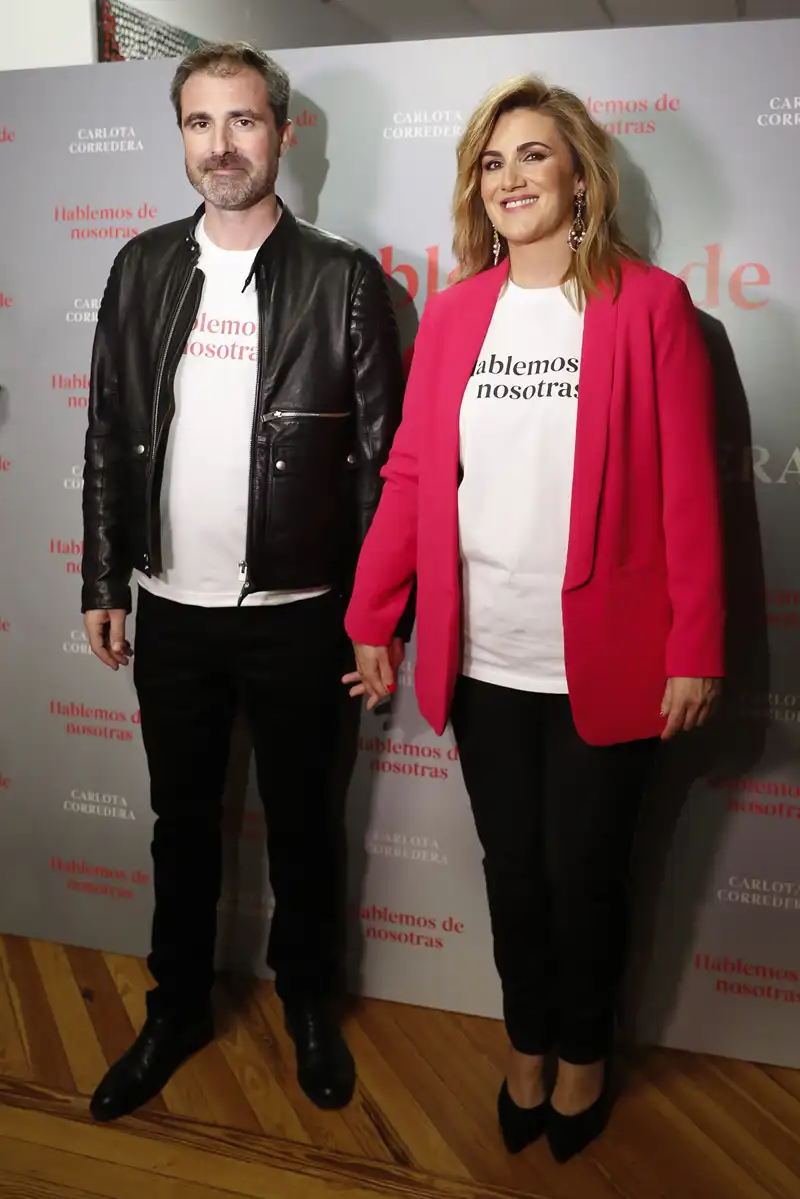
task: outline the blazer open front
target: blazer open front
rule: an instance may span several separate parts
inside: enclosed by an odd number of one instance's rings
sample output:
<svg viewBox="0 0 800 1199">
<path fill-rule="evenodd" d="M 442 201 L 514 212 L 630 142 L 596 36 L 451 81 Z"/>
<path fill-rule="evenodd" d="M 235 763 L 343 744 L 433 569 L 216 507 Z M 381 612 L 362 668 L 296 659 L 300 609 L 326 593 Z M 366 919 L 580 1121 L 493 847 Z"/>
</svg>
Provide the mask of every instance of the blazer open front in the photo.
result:
<svg viewBox="0 0 800 1199">
<path fill-rule="evenodd" d="M 600 745 L 659 735 L 665 725 L 660 709 L 667 677 L 722 677 L 724 608 L 721 524 L 711 371 L 695 310 L 684 283 L 658 268 L 626 262 L 618 300 L 608 291 L 588 301 L 584 325 L 568 550 L 562 597 L 566 673 L 575 724 L 584 741 Z M 416 577 L 417 645 L 416 690 L 420 711 L 439 735 L 444 731 L 460 662 L 462 614 L 458 534 L 459 416 L 462 395 L 479 354 L 508 268 L 507 261 L 429 299 L 421 321 L 406 393 L 403 419 L 383 474 L 386 484 L 363 548 L 345 624 L 350 638 L 362 644 L 385 645 L 392 639 Z"/>
</svg>

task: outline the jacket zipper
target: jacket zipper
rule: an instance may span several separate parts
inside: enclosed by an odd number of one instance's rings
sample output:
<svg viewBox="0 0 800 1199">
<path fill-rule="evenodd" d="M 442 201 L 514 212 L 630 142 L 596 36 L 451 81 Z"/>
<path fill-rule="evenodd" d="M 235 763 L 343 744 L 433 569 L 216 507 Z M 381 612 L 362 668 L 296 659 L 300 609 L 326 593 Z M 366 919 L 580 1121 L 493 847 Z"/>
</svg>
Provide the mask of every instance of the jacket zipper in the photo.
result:
<svg viewBox="0 0 800 1199">
<path fill-rule="evenodd" d="M 152 491 L 155 462 L 158 422 L 158 413 L 162 384 L 169 350 L 178 320 L 196 271 L 196 265 L 193 265 L 181 293 L 172 317 L 165 342 L 156 378 L 156 382 L 151 437 L 149 472 L 149 483 L 147 501 L 147 521 L 146 574 L 151 577 L 152 526 Z"/>
<path fill-rule="evenodd" d="M 245 559 L 239 563 L 239 581 L 243 584 L 236 606 L 240 607 L 249 591 L 249 571 L 247 559 L 250 553 L 252 518 L 252 503 L 253 469 L 259 408 L 260 404 L 263 368 L 265 329 L 265 307 L 263 295 L 263 288 L 258 286 L 258 278 L 256 273 L 256 285 L 259 321 L 259 353 L 251 435 L 248 474 L 248 503 L 245 548 Z"/>
</svg>

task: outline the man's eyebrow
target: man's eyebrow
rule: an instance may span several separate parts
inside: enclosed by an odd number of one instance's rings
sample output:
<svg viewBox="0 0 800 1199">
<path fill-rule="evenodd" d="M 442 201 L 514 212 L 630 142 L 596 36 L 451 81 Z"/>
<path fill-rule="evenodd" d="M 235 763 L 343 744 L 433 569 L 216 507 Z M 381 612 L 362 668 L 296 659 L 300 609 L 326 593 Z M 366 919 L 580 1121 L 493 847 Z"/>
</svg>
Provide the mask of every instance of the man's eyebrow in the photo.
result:
<svg viewBox="0 0 800 1199">
<path fill-rule="evenodd" d="M 258 119 L 261 114 L 250 108 L 232 110 L 226 114 L 226 117 L 235 119 L 243 117 L 254 119 Z M 188 124 L 194 121 L 199 120 L 210 122 L 212 118 L 210 114 L 204 111 L 194 111 L 187 114 L 184 120 L 184 124 Z"/>
</svg>

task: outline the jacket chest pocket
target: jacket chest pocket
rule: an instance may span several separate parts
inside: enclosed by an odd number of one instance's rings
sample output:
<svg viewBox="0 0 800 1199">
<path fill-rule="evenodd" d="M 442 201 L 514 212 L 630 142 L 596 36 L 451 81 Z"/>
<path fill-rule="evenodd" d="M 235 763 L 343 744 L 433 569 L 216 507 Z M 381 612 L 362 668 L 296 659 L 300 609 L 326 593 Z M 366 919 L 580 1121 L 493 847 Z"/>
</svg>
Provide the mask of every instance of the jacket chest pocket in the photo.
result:
<svg viewBox="0 0 800 1199">
<path fill-rule="evenodd" d="M 302 554 L 310 561 L 326 561 L 327 575 L 340 564 L 338 558 L 355 536 L 357 482 L 356 453 L 353 443 L 353 424 L 351 420 L 302 418 L 284 422 L 264 444 L 267 485 L 263 496 L 265 527 L 276 541 L 302 546 Z"/>
<path fill-rule="evenodd" d="M 266 413 L 262 418 L 262 426 L 272 434 L 264 437 L 271 442 L 269 463 L 273 475 L 279 477 L 333 478 L 355 467 L 356 458 L 353 447 L 352 412 L 322 413 L 301 413 L 281 411 Z"/>
</svg>

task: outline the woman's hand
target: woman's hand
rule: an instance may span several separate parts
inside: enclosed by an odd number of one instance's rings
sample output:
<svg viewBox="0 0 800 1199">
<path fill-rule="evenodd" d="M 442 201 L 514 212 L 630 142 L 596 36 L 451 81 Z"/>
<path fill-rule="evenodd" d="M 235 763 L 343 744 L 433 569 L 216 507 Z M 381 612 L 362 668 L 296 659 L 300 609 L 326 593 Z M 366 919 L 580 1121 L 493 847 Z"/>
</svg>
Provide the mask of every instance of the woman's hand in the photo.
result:
<svg viewBox="0 0 800 1199">
<path fill-rule="evenodd" d="M 350 696 L 357 697 L 368 695 L 366 706 L 369 712 L 396 691 L 396 677 L 405 655 L 405 646 L 402 638 L 395 638 L 388 646 L 369 646 L 354 643 L 356 670 L 344 676 L 342 682 L 350 687 Z"/>
<path fill-rule="evenodd" d="M 703 725 L 712 711 L 721 692 L 721 680 L 717 678 L 695 678 L 675 677 L 668 680 L 662 703 L 661 714 L 667 717 L 667 723 L 661 735 L 663 741 L 671 740 L 680 731 L 690 731 Z"/>
</svg>

